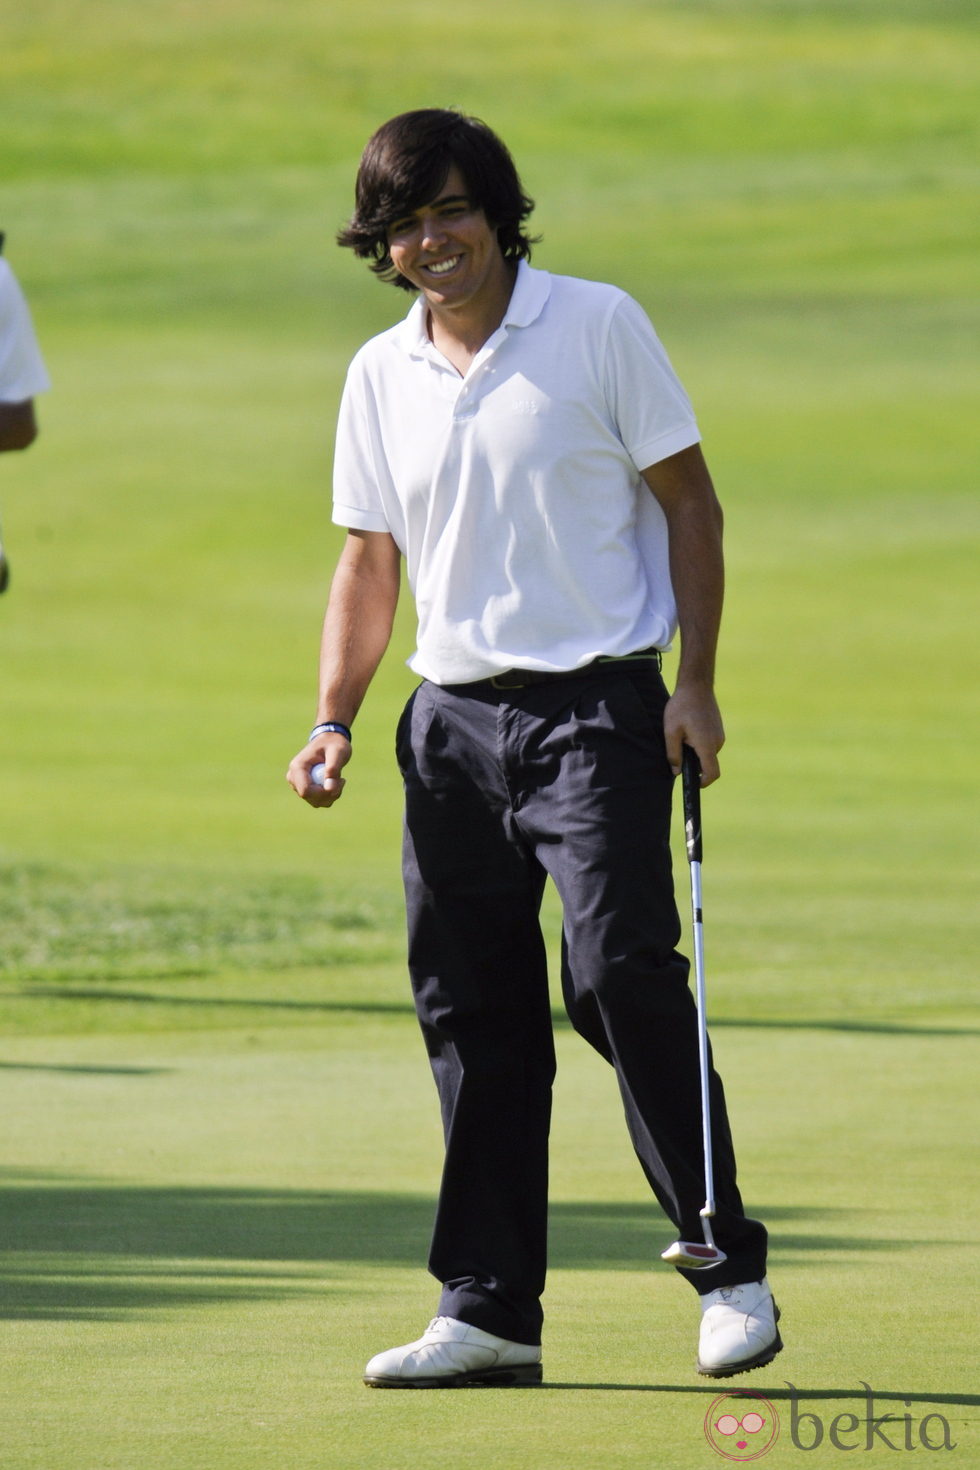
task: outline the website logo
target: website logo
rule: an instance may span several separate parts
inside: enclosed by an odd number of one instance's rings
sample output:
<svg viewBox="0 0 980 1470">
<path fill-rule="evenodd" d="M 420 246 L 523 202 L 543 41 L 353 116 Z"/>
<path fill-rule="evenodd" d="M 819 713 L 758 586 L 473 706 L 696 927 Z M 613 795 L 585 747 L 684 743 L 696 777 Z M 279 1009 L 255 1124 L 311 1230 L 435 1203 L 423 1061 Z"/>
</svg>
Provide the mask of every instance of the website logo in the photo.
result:
<svg viewBox="0 0 980 1470">
<path fill-rule="evenodd" d="M 747 1390 L 734 1390 L 715 1398 L 705 1417 L 705 1435 L 712 1448 L 725 1458 L 736 1463 L 746 1463 L 759 1459 L 771 1449 L 779 1434 L 779 1419 L 773 1404 L 761 1395 Z"/>
</svg>

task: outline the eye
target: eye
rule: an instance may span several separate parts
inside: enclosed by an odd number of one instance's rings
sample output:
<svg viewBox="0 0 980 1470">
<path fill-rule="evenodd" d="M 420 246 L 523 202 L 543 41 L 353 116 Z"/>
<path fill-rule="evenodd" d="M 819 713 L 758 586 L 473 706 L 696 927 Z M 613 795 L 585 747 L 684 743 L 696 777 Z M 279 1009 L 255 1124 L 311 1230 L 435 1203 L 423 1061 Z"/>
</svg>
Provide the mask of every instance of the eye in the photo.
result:
<svg viewBox="0 0 980 1470">
<path fill-rule="evenodd" d="M 763 1417 L 757 1413 L 747 1413 L 742 1420 L 742 1426 L 747 1433 L 753 1434 L 759 1432 L 764 1425 L 765 1421 Z"/>
<path fill-rule="evenodd" d="M 415 222 L 414 218 L 406 217 L 391 222 L 387 227 L 386 232 L 389 238 L 405 234 L 412 230 L 415 226 Z"/>
</svg>

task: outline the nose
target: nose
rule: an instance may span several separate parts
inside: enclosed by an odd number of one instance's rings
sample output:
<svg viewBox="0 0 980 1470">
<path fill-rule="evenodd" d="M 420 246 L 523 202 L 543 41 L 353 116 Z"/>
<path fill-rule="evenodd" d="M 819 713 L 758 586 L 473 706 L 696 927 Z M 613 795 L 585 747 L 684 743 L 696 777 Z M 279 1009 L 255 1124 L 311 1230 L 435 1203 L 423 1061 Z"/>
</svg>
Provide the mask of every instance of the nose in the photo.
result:
<svg viewBox="0 0 980 1470">
<path fill-rule="evenodd" d="M 444 242 L 446 235 L 443 223 L 437 215 L 424 217 L 421 223 L 421 244 L 423 249 L 428 250 L 436 249 Z"/>
</svg>

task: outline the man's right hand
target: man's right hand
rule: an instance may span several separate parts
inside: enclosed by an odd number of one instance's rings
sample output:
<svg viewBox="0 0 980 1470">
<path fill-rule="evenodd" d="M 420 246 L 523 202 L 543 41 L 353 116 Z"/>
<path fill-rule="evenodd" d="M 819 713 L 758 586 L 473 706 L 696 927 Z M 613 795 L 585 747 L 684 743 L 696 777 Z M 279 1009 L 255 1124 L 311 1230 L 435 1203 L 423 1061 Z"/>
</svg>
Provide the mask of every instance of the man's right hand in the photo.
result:
<svg viewBox="0 0 980 1470">
<path fill-rule="evenodd" d="M 341 796 L 346 781 L 341 772 L 351 757 L 351 745 L 341 734 L 327 733 L 306 745 L 291 762 L 285 778 L 297 794 L 310 805 L 316 807 L 331 807 Z M 311 770 L 319 763 L 323 763 L 325 770 L 323 785 L 315 784 L 311 779 Z"/>
<path fill-rule="evenodd" d="M 331 585 L 321 642 L 317 721 L 340 720 L 349 730 L 389 641 L 399 592 L 401 554 L 390 533 L 349 530 Z M 329 807 L 340 798 L 346 781 L 341 773 L 351 757 L 351 743 L 337 730 L 319 730 L 315 727 L 311 739 L 290 764 L 285 777 L 296 793 L 312 807 Z M 325 766 L 325 785 L 315 785 L 309 776 L 314 766 L 320 762 Z"/>
</svg>

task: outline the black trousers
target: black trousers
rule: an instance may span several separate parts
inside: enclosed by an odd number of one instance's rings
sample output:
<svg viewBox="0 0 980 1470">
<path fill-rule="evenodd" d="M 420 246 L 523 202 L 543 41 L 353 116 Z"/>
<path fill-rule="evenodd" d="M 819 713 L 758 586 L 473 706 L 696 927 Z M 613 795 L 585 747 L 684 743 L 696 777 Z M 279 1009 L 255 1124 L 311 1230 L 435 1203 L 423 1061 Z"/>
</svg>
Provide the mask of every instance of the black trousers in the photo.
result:
<svg viewBox="0 0 980 1470">
<path fill-rule="evenodd" d="M 396 739 L 407 798 L 403 863 L 409 931 L 409 964 L 417 1010 L 440 1098 L 446 1153 L 429 1266 L 443 1287 L 439 1311 L 511 1340 L 539 1343 L 546 1267 L 548 1139 L 555 1060 L 544 947 L 538 917 L 546 877 L 553 878 L 563 907 L 562 990 L 572 1026 L 616 1069 L 632 1143 L 654 1194 L 684 1239 L 701 1239 L 699 1212 L 705 1199 L 695 1003 L 681 953 L 669 847 L 672 777 L 664 749 L 662 721 L 667 692 L 653 663 L 611 664 L 582 677 L 499 692 L 482 683 L 444 688 L 425 682 L 410 697 Z M 743 1213 L 721 1080 L 712 1070 L 711 1088 L 716 1203 L 715 1238 L 729 1260 L 710 1271 L 681 1271 L 700 1293 L 765 1275 L 766 1230 Z"/>
</svg>

